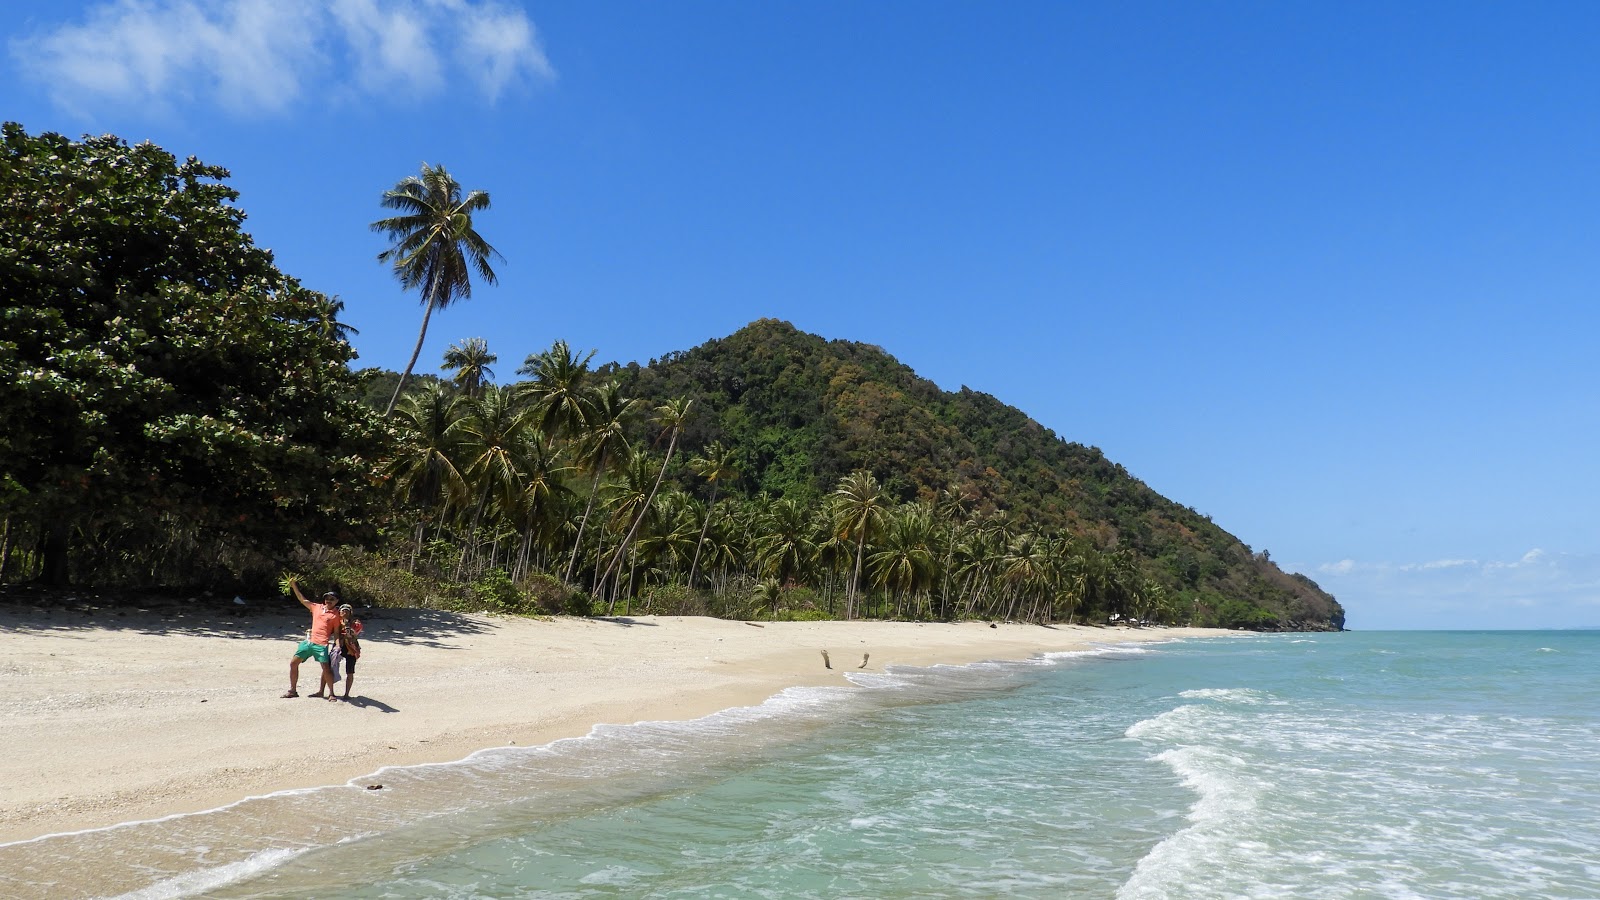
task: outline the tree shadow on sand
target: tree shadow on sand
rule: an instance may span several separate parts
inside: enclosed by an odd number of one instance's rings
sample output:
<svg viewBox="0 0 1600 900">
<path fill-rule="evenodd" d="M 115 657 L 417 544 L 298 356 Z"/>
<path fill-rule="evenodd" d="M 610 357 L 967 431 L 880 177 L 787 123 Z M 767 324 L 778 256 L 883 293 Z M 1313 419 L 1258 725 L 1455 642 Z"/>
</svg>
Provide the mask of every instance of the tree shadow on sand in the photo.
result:
<svg viewBox="0 0 1600 900">
<path fill-rule="evenodd" d="M 9 586 L 0 589 L 0 628 L 21 633 L 58 633 L 99 629 L 119 630 L 145 634 L 185 634 L 226 639 L 275 639 L 303 635 L 309 624 L 309 615 L 297 601 L 283 598 L 241 598 L 208 596 L 154 596 L 103 591 L 45 592 Z M 454 649 L 458 638 L 486 632 L 490 625 L 477 616 L 438 610 L 360 607 L 355 612 L 371 637 L 385 643 Z"/>
<path fill-rule="evenodd" d="M 603 622 L 627 627 L 640 626 L 658 627 L 658 623 L 641 621 L 625 616 L 591 616 L 587 618 L 591 621 Z"/>
</svg>

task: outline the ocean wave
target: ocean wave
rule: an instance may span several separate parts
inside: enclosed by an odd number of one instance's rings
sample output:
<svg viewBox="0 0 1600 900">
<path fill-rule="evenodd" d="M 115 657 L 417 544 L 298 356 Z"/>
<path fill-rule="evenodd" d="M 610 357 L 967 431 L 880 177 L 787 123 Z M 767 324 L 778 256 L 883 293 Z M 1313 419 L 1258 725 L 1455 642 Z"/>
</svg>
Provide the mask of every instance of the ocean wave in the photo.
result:
<svg viewBox="0 0 1600 900">
<path fill-rule="evenodd" d="M 171 900 L 208 893 L 245 880 L 282 865 L 304 853 L 305 849 L 273 849 L 259 852 L 245 859 L 218 867 L 187 872 L 164 880 L 149 886 L 119 895 L 115 900 Z"/>
</svg>

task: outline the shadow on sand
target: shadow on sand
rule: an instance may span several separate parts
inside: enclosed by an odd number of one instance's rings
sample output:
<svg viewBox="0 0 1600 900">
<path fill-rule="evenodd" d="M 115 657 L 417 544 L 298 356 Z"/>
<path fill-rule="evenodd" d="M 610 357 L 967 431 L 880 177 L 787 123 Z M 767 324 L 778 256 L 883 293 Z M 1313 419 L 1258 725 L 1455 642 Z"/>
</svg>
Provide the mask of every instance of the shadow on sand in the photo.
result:
<svg viewBox="0 0 1600 900">
<path fill-rule="evenodd" d="M 13 586 L 0 587 L 0 627 L 25 632 L 67 632 L 91 629 L 109 629 L 151 634 L 182 633 L 226 639 L 284 638 L 304 633 L 309 624 L 309 616 L 296 600 L 281 598 L 241 598 L 210 596 L 156 596 L 93 591 L 46 592 Z M 485 632 L 488 627 L 481 618 L 440 610 L 375 608 L 357 608 L 355 616 L 365 624 L 368 634 L 386 643 L 453 649 L 457 638 Z"/>
<path fill-rule="evenodd" d="M 361 708 L 371 708 L 386 713 L 397 713 L 399 710 L 380 701 L 365 696 L 357 695 L 343 701 L 344 703 Z"/>
<path fill-rule="evenodd" d="M 628 627 L 639 626 L 658 627 L 658 623 L 640 621 L 624 616 L 591 616 L 587 617 L 592 621 L 604 622 Z"/>
</svg>

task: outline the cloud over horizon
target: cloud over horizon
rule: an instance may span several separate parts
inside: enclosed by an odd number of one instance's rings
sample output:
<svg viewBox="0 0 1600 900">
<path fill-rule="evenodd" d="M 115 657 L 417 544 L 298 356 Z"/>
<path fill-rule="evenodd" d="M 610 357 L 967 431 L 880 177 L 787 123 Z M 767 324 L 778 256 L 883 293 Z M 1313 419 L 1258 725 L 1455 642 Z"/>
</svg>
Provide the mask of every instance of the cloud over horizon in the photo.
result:
<svg viewBox="0 0 1600 900">
<path fill-rule="evenodd" d="M 1535 547 L 1514 560 L 1441 559 L 1421 562 L 1364 562 L 1346 559 L 1314 566 L 1314 576 L 1345 605 L 1353 628 L 1415 628 L 1429 621 L 1436 627 L 1511 628 L 1600 625 L 1600 555 L 1553 553 Z"/>
<path fill-rule="evenodd" d="M 359 96 L 388 96 L 399 90 L 413 97 L 439 94 L 461 81 L 492 103 L 511 87 L 551 81 L 556 74 L 543 50 L 534 24 L 521 7 L 488 0 L 279 0 L 116 0 L 92 6 L 80 22 L 61 23 L 8 42 L 13 66 L 65 110 L 81 112 L 109 104 L 133 104 L 167 112 L 194 103 L 219 106 L 237 115 L 280 114 L 309 98 L 312 88 L 337 102 Z"/>
</svg>

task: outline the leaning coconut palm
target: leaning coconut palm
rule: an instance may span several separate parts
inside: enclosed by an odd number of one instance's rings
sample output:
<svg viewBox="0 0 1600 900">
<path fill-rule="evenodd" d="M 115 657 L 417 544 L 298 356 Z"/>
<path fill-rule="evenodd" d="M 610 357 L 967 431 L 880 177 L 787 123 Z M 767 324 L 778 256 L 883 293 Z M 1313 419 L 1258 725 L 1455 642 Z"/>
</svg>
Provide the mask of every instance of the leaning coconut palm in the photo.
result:
<svg viewBox="0 0 1600 900">
<path fill-rule="evenodd" d="M 735 451 L 718 442 L 714 442 L 689 464 L 692 470 L 710 483 L 712 488 L 687 581 L 689 588 L 694 587 L 702 546 L 715 508 L 718 491 L 723 481 L 730 481 L 739 478 L 739 473 L 735 466 Z"/>
<path fill-rule="evenodd" d="M 417 343 L 384 414 L 391 414 L 421 351 L 432 312 L 471 296 L 473 270 L 484 283 L 492 285 L 498 281 L 489 261 L 504 258 L 474 230 L 473 215 L 491 207 L 488 193 L 476 190 L 467 193 L 443 167 L 423 164 L 421 176 L 410 176 L 382 195 L 381 205 L 400 214 L 371 223 L 372 230 L 385 233 L 394 244 L 378 256 L 379 261 L 390 263 L 404 290 L 420 289 L 425 310 Z"/>
<path fill-rule="evenodd" d="M 656 409 L 656 418 L 662 429 L 662 436 L 668 437 L 668 447 L 660 470 L 651 491 L 628 533 L 623 539 L 605 572 L 599 580 L 602 585 L 612 576 L 620 564 L 652 503 L 667 469 L 670 464 L 677 441 L 687 423 L 692 400 L 685 398 L 671 400 Z M 608 616 L 615 604 L 615 595 L 608 610 Z"/>
<path fill-rule="evenodd" d="M 451 379 L 468 398 L 477 398 L 486 382 L 493 379 L 494 374 L 490 366 L 498 361 L 498 356 L 490 351 L 486 340 L 482 338 L 470 338 L 453 345 L 444 352 L 442 370 L 455 372 Z"/>
</svg>

